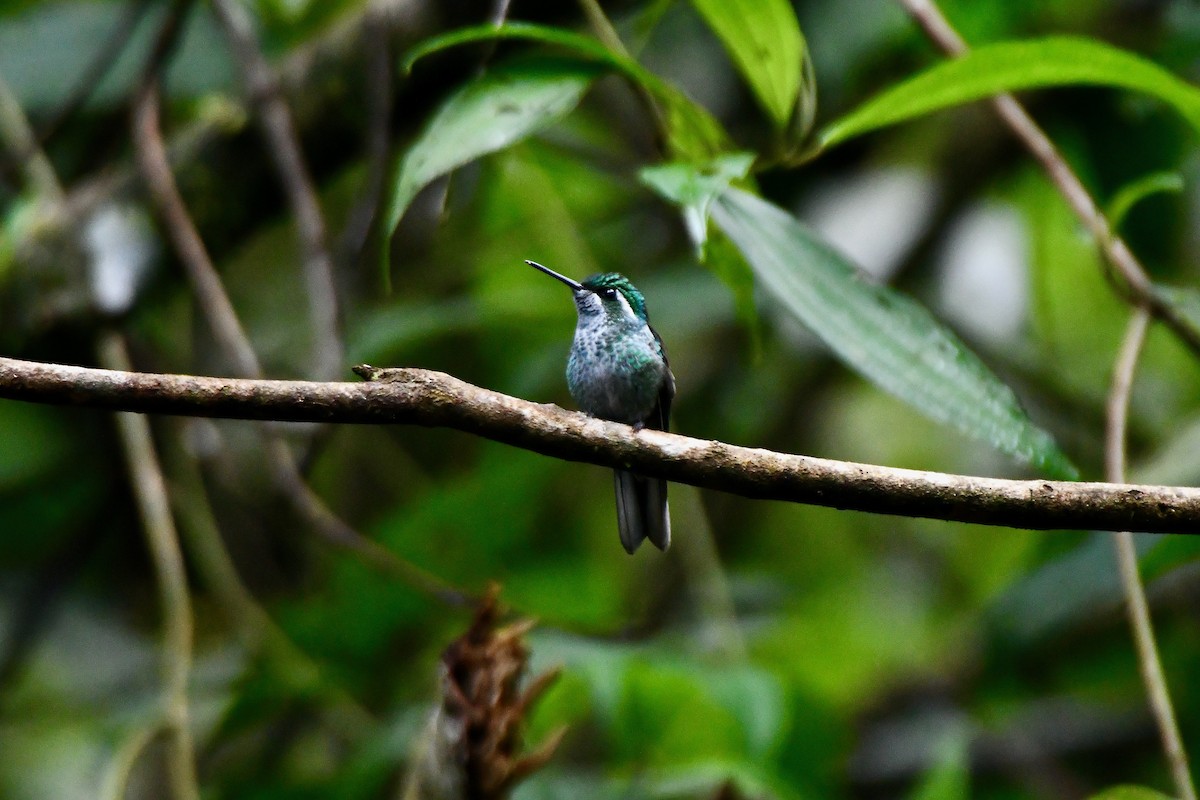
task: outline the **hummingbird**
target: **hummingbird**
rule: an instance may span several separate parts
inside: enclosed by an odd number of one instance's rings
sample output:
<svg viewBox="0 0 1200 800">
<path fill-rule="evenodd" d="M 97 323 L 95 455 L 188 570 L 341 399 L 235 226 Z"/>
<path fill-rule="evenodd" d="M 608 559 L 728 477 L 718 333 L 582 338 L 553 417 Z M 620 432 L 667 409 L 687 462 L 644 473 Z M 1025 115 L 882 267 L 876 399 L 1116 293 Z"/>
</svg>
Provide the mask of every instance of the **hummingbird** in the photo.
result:
<svg viewBox="0 0 1200 800">
<path fill-rule="evenodd" d="M 648 322 L 645 299 L 640 291 L 620 273 L 596 274 L 580 283 L 531 260 L 526 263 L 572 288 L 578 319 L 565 373 L 570 394 L 583 411 L 595 417 L 631 425 L 638 430 L 646 428 L 668 431 L 670 410 L 675 393 L 675 383 L 661 339 Z M 632 555 L 645 538 L 661 550 L 666 550 L 671 540 L 666 481 L 619 469 L 614 471 L 618 526 L 622 546 Z"/>
</svg>

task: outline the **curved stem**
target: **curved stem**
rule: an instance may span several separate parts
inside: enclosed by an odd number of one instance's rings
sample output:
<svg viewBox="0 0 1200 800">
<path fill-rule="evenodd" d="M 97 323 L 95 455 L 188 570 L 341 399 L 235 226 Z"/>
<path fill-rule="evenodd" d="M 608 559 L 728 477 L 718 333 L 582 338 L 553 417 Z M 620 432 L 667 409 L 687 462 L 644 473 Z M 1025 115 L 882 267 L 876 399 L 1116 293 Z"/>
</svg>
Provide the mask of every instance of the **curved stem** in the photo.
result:
<svg viewBox="0 0 1200 800">
<path fill-rule="evenodd" d="M 128 736 L 117 750 L 107 768 L 97 796 L 101 800 L 124 800 L 132 771 L 142 753 L 161 730 L 161 723 L 156 723 L 138 728 Z"/>
<path fill-rule="evenodd" d="M 252 23 L 245 10 L 229 0 L 212 0 L 212 7 L 230 43 L 252 103 L 256 109 L 267 147 L 295 219 L 300 241 L 305 281 L 314 337 L 314 375 L 323 380 L 337 375 L 342 349 L 339 312 L 332 257 L 328 244 L 327 228 L 315 185 L 306 163 L 291 112 L 281 92 L 279 78 L 262 52 Z"/>
<path fill-rule="evenodd" d="M 262 378 L 262 368 L 252 345 L 243 328 L 223 283 L 180 193 L 170 166 L 160 124 L 159 93 L 156 79 L 151 74 L 140 90 L 134 106 L 132 124 L 139 166 L 155 209 L 162 219 L 177 255 L 184 267 L 200 310 L 227 360 L 239 374 L 251 378 Z M 306 483 L 295 456 L 279 432 L 263 428 L 264 447 L 275 487 L 318 535 L 360 554 L 366 561 L 399 577 L 415 588 L 454 605 L 470 605 L 466 596 L 362 535 L 335 515 Z"/>
<path fill-rule="evenodd" d="M 7 82 L 0 75 L 0 138 L 11 157 L 23 166 L 26 181 L 42 200 L 58 205 L 62 203 L 65 197 L 63 188 L 52 165 L 37 139 L 22 108 Z"/>
<path fill-rule="evenodd" d="M 261 376 L 261 367 L 198 231 L 192 221 L 174 180 L 160 128 L 160 94 L 157 80 L 151 77 L 140 91 L 134 105 L 132 123 L 135 152 L 139 167 L 156 210 L 187 275 L 192 291 L 220 349 L 240 374 L 253 377 Z"/>
<path fill-rule="evenodd" d="M 168 773 L 175 800 L 199 800 L 199 790 L 189 723 L 188 682 L 192 658 L 193 623 L 186 571 L 170 509 L 165 483 L 158 460 L 148 422 L 144 416 L 120 412 L 116 418 L 134 492 L 159 586 L 159 600 L 163 616 L 163 704 L 168 737 Z M 118 333 L 107 333 L 99 343 L 100 360 L 116 369 L 129 370 L 129 359 L 124 342 Z"/>
<path fill-rule="evenodd" d="M 1186 753 L 1178 727 L 1163 667 L 1159 656 L 1148 603 L 1138 567 L 1137 555 L 1132 532 L 1115 532 L 1113 537 L 1128 616 L 1138 656 L 1139 667 L 1177 792 L 1181 800 L 1195 800 L 1196 796 Z M 1132 383 L 1150 319 L 1150 313 L 1144 308 L 1138 308 L 1131 317 L 1115 367 L 1107 407 L 1106 446 L 1105 461 L 1107 479 L 1114 482 L 1124 481 L 1125 468 L 1125 433 Z"/>
</svg>

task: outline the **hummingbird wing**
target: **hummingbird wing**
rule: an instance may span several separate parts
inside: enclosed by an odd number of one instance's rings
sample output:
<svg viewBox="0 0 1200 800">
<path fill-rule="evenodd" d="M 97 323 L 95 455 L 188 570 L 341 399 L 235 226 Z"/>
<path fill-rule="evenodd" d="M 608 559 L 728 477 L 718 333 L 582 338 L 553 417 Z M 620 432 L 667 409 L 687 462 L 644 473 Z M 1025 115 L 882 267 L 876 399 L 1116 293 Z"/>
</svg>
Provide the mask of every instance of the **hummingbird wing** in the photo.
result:
<svg viewBox="0 0 1200 800">
<path fill-rule="evenodd" d="M 669 430 L 670 415 L 671 407 L 676 390 L 675 379 L 669 365 L 669 360 L 661 338 L 652 326 L 648 326 L 658 346 L 665 368 L 665 375 L 659 390 L 657 403 L 646 422 L 646 427 L 665 431 Z"/>
</svg>

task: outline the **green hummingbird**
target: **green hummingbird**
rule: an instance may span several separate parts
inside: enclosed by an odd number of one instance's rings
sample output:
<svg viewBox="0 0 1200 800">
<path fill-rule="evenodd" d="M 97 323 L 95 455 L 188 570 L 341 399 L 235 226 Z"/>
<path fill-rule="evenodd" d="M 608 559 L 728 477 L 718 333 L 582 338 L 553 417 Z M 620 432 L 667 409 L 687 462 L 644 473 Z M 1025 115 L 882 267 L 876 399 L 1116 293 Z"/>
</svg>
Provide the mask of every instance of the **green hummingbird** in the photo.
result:
<svg viewBox="0 0 1200 800">
<path fill-rule="evenodd" d="M 671 405 L 675 392 L 675 381 L 660 337 L 649 324 L 643 294 L 625 277 L 616 273 L 597 274 L 580 283 L 531 260 L 528 264 L 572 288 L 578 319 L 566 371 L 569 392 L 583 411 L 598 418 L 629 424 L 639 430 L 645 427 L 667 431 Z M 628 553 L 633 554 L 645 538 L 664 551 L 670 544 L 670 523 L 666 481 L 618 469 L 614 471 L 618 525 L 621 542 Z"/>
</svg>

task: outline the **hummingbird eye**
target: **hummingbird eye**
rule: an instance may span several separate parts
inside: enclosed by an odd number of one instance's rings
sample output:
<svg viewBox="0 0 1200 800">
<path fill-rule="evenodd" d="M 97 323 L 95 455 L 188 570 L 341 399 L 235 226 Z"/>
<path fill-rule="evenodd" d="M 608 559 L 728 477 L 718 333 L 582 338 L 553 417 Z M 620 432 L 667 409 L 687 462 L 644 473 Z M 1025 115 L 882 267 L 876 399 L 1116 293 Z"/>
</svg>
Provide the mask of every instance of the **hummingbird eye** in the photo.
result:
<svg viewBox="0 0 1200 800">
<path fill-rule="evenodd" d="M 607 300 L 612 300 L 616 298 L 617 293 L 616 289 L 612 288 L 605 288 L 600 293 L 603 298 Z"/>
</svg>

